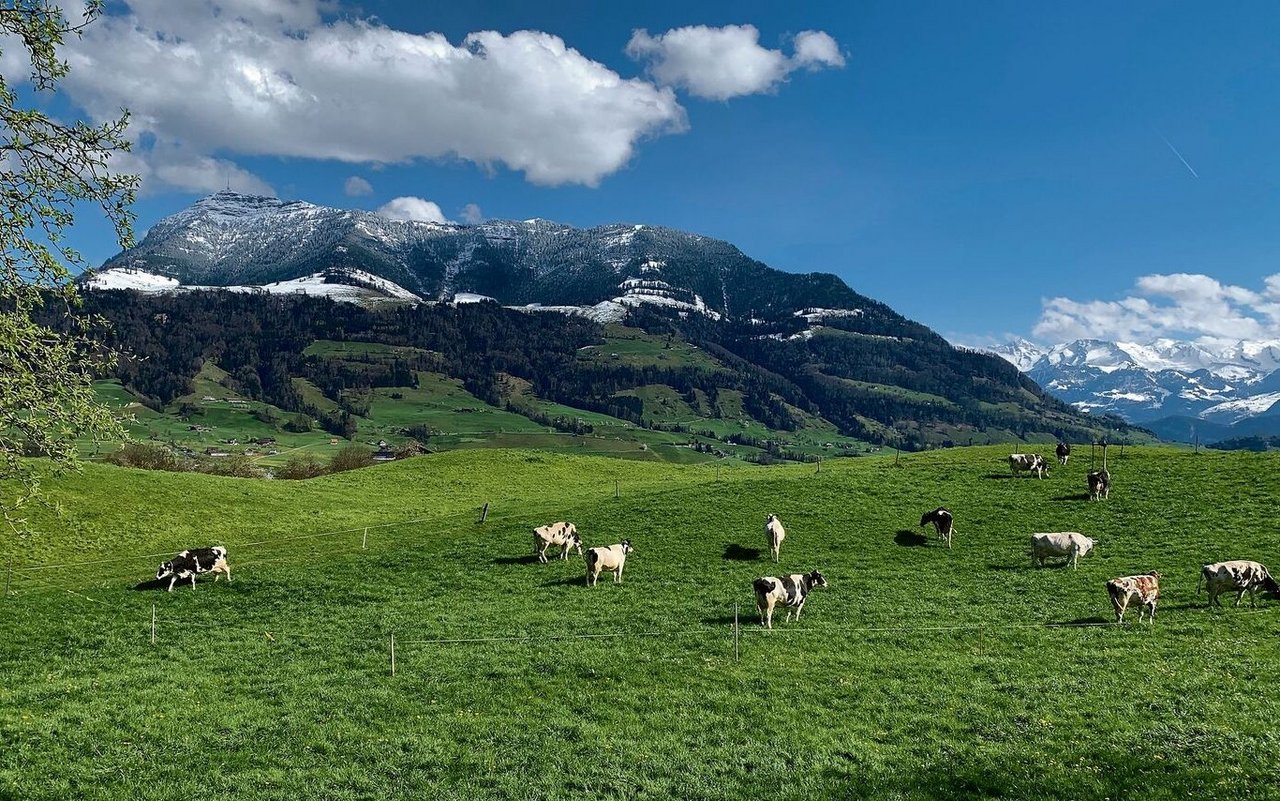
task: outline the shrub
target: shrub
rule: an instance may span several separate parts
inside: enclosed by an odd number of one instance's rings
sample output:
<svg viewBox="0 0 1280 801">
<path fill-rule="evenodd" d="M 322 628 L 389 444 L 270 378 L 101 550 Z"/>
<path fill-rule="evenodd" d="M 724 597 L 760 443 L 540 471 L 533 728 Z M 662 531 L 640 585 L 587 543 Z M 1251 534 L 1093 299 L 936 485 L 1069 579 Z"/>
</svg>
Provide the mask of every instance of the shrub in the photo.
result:
<svg viewBox="0 0 1280 801">
<path fill-rule="evenodd" d="M 366 447 L 355 443 L 351 443 L 345 446 L 332 457 L 328 467 L 329 471 L 334 473 L 366 467 L 373 465 L 372 451 Z"/>
<path fill-rule="evenodd" d="M 292 480 L 301 480 L 313 478 L 323 475 L 327 472 L 326 468 L 315 454 L 308 452 L 291 455 L 284 466 L 275 471 L 275 477 L 279 479 Z"/>
<path fill-rule="evenodd" d="M 249 458 L 240 454 L 233 454 L 227 457 L 197 461 L 194 469 L 198 472 L 214 475 L 244 478 L 264 478 L 266 473 Z"/>
<path fill-rule="evenodd" d="M 312 418 L 305 414 L 296 414 L 283 424 L 284 431 L 295 433 L 306 433 L 311 431 L 314 426 L 314 422 Z"/>
<path fill-rule="evenodd" d="M 124 443 L 119 450 L 107 456 L 105 461 L 120 466 L 141 469 L 181 472 L 190 469 L 190 465 L 166 446 L 143 443 Z"/>
</svg>

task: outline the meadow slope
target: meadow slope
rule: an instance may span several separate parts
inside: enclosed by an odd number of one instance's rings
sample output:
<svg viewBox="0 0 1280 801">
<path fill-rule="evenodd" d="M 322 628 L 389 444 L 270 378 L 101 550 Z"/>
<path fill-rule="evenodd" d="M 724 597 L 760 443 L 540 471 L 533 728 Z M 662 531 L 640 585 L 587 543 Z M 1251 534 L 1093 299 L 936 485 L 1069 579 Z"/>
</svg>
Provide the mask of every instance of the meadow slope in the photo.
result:
<svg viewBox="0 0 1280 801">
<path fill-rule="evenodd" d="M 1091 504 L 1083 495 L 1087 457 L 1043 480 L 1008 478 L 1002 448 L 969 448 L 881 459 L 761 468 L 658 464 L 527 451 L 459 450 L 300 483 L 130 471 L 99 464 L 48 485 L 61 511 L 31 510 L 32 536 L 0 543 L 0 565 L 14 565 L 9 593 L 0 602 L 0 798 L 694 798 L 1280 798 L 1280 602 L 1208 611 L 1194 589 L 1200 563 L 1253 557 L 1280 569 L 1280 535 L 1273 515 L 1280 474 L 1276 455 L 1131 448 L 1110 464 L 1116 484 L 1108 502 Z M 533 564 L 530 526 L 572 519 L 590 545 L 633 539 L 624 584 L 584 588 L 582 560 Z M 815 592 L 801 621 L 763 632 L 754 619 L 751 578 L 817 567 L 831 584 Z M 167 593 L 134 588 L 156 571 L 157 554 L 216 542 L 229 546 L 235 580 Z M 1105 579 L 1155 569 L 1166 575 L 1156 624 L 1110 626 Z M 1100 543 L 1078 568 L 1033 569 L 1026 554 L 1030 532 L 1084 531 Z M 957 514 L 955 548 L 949 552 L 915 526 L 922 512 L 940 503 Z M 767 511 L 778 513 L 789 531 L 778 569 L 767 560 L 761 525 Z M 743 615 L 740 659 L 734 659 L 734 604 Z M 396 676 L 389 672 L 390 635 L 397 639 Z M 158 642 L 149 642 L 153 603 Z"/>
</svg>

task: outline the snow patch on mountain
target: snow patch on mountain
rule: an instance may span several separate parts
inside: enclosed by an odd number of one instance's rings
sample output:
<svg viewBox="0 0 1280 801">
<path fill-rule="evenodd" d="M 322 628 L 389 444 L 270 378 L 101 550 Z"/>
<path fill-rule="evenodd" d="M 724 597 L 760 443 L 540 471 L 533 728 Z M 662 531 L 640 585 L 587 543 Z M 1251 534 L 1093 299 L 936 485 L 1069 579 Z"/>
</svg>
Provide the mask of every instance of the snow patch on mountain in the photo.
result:
<svg viewBox="0 0 1280 801">
<path fill-rule="evenodd" d="M 85 287 L 98 290 L 123 289 L 145 292 L 161 292 L 174 290 L 181 285 L 176 279 L 131 268 L 114 268 L 95 273 L 83 282 Z"/>
<path fill-rule="evenodd" d="M 287 294 L 301 294 L 325 297 L 348 302 L 391 300 L 416 302 L 421 300 L 418 296 L 393 282 L 360 270 L 332 271 L 317 273 L 293 279 L 258 285 L 236 285 L 224 286 L 202 285 L 183 285 L 175 279 L 131 268 L 113 268 L 92 274 L 82 285 L 91 290 L 125 289 L 147 293 L 163 293 L 189 291 L 223 291 L 243 293 Z"/>
<path fill-rule="evenodd" d="M 1204 419 L 1223 424 L 1231 424 L 1266 412 L 1280 401 L 1280 392 L 1270 392 L 1225 402 L 1213 406 L 1201 412 L 1200 417 Z"/>
</svg>

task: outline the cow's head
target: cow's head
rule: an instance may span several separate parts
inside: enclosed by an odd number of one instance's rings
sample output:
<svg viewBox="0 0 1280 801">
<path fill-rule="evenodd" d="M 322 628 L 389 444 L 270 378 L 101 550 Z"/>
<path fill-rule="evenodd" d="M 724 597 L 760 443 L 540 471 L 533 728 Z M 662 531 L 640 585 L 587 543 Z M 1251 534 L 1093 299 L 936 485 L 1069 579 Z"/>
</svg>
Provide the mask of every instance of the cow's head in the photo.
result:
<svg viewBox="0 0 1280 801">
<path fill-rule="evenodd" d="M 1264 575 L 1261 582 L 1261 587 L 1265 593 L 1266 592 L 1276 596 L 1280 596 L 1280 585 L 1269 573 Z"/>
<path fill-rule="evenodd" d="M 826 580 L 819 571 L 815 570 L 810 573 L 806 577 L 809 582 L 811 587 L 827 587 L 827 582 Z"/>
<path fill-rule="evenodd" d="M 773 514 L 766 515 L 765 524 L 767 525 L 774 522 L 778 521 L 777 515 Z"/>
<path fill-rule="evenodd" d="M 625 554 L 631 553 L 635 550 L 631 543 L 629 539 L 624 539 L 621 543 L 622 552 Z"/>
<path fill-rule="evenodd" d="M 1093 539 L 1086 537 L 1081 537 L 1078 548 L 1078 554 L 1080 557 L 1084 557 L 1091 553 L 1097 544 Z"/>
<path fill-rule="evenodd" d="M 156 576 L 157 581 L 173 575 L 175 571 L 174 566 L 172 561 L 166 561 L 159 566 Z"/>
</svg>

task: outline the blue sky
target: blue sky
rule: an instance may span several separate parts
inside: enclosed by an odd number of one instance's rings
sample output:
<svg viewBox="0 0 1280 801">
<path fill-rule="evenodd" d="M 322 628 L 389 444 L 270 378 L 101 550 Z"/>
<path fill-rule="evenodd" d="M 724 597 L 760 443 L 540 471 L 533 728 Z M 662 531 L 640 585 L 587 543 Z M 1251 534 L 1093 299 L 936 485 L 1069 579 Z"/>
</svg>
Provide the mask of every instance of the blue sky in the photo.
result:
<svg viewBox="0 0 1280 801">
<path fill-rule="evenodd" d="M 228 179 L 236 189 L 269 189 L 284 198 L 375 210 L 401 196 L 430 201 L 449 219 L 542 217 L 582 226 L 619 221 L 661 224 L 726 239 L 774 268 L 827 272 L 958 341 L 978 343 L 1017 333 L 1046 343 L 1085 334 L 1126 339 L 1280 337 L 1280 169 L 1273 154 L 1280 137 L 1280 3 L 903 3 L 649 2 L 642 4 L 487 2 L 456 4 L 378 1 L 342 4 L 136 0 L 117 4 L 72 51 L 66 98 L 94 116 L 130 106 L 141 148 L 131 165 L 146 176 L 146 193 L 137 206 L 140 232 Z M 75 235 L 92 263 L 115 252 L 103 227 L 86 222 Z M 485 51 L 488 68 L 456 67 L 466 39 Z M 557 40 L 578 53 L 548 56 Z M 478 109 L 466 100 L 469 90 L 486 98 Z"/>
</svg>

